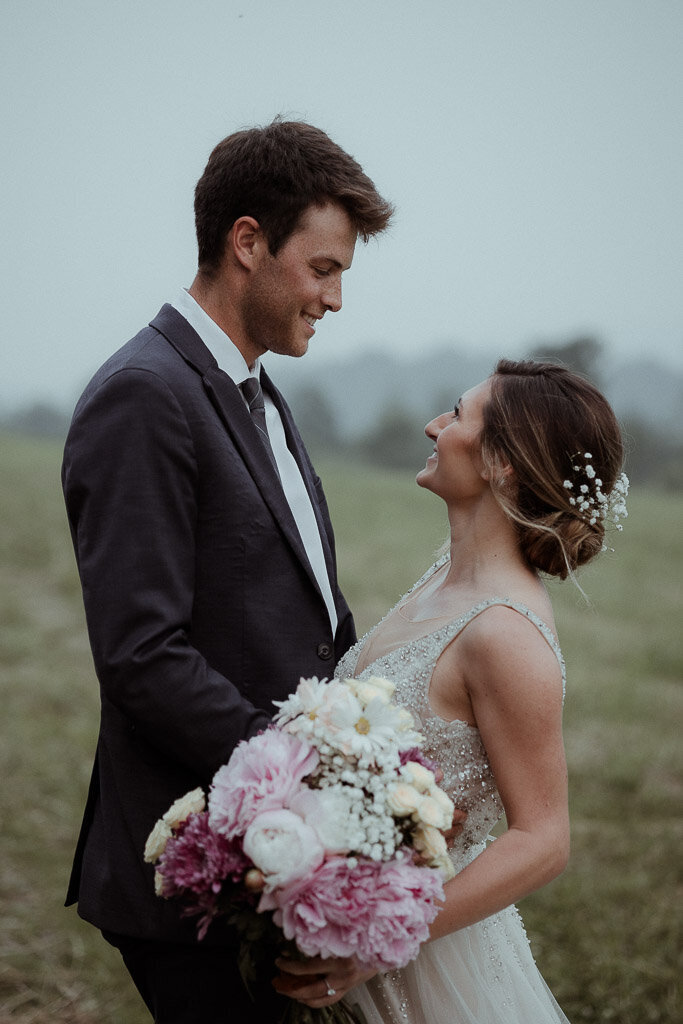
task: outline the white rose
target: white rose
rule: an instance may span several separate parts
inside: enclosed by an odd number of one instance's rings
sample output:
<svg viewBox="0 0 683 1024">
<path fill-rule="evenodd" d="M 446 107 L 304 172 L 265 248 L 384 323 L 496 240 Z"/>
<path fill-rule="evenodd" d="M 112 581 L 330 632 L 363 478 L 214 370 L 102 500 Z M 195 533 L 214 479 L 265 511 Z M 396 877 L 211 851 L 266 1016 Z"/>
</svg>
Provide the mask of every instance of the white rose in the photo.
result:
<svg viewBox="0 0 683 1024">
<path fill-rule="evenodd" d="M 435 778 L 433 772 L 418 762 L 408 761 L 401 769 L 401 774 L 405 780 L 423 794 L 430 802 L 424 812 L 420 812 L 420 817 L 427 823 L 442 829 L 451 828 L 454 811 L 454 804 L 448 795 L 436 785 Z"/>
<path fill-rule="evenodd" d="M 455 876 L 455 870 L 448 854 L 445 838 L 440 831 L 429 825 L 417 827 L 413 834 L 413 844 L 415 848 L 422 856 L 429 866 L 440 869 L 446 880 Z"/>
<path fill-rule="evenodd" d="M 438 803 L 447 819 L 447 824 L 442 827 L 447 828 L 451 828 L 453 816 L 455 810 L 455 806 L 452 800 L 445 791 L 434 784 L 429 792 L 429 796 Z"/>
<path fill-rule="evenodd" d="M 455 876 L 456 872 L 452 861 L 446 852 L 443 853 L 432 859 L 430 866 L 439 870 L 443 877 L 444 881 L 447 881 Z"/>
<path fill-rule="evenodd" d="M 362 688 L 363 693 L 367 692 L 372 695 L 363 699 L 368 700 L 375 696 L 382 696 L 387 702 L 391 701 L 395 691 L 395 684 L 389 680 L 382 677 L 373 676 L 363 680 L 348 680 L 353 686 Z"/>
<path fill-rule="evenodd" d="M 266 891 L 283 886 L 308 874 L 319 866 L 324 858 L 324 849 L 315 831 L 299 815 L 285 809 L 264 812 L 256 817 L 245 833 L 243 843 L 244 852 L 264 874 Z"/>
<path fill-rule="evenodd" d="M 444 883 L 456 877 L 456 869 L 447 850 L 443 849 L 440 853 L 436 854 L 429 862 L 429 867 L 434 867 L 441 872 Z"/>
<path fill-rule="evenodd" d="M 390 697 L 384 689 L 374 685 L 372 681 L 356 680 L 352 680 L 349 684 L 351 690 L 364 707 L 372 700 L 377 698 L 386 704 L 390 703 Z"/>
<path fill-rule="evenodd" d="M 431 791 L 435 784 L 434 774 L 426 767 L 418 762 L 412 761 L 408 761 L 401 769 L 401 774 L 406 780 L 420 791 L 426 793 Z"/>
<path fill-rule="evenodd" d="M 398 817 L 402 817 L 412 815 L 419 811 L 420 806 L 423 800 L 423 796 L 412 786 L 407 783 L 397 783 L 388 789 L 387 796 L 386 805 L 390 812 Z"/>
<path fill-rule="evenodd" d="M 406 708 L 401 707 L 397 708 L 398 714 L 398 731 L 405 732 L 416 729 L 416 721 L 410 710 Z M 422 737 L 417 731 L 413 740 L 416 745 L 417 744 L 422 742 Z"/>
<path fill-rule="evenodd" d="M 159 819 L 156 823 L 146 842 L 144 853 L 144 859 L 146 863 L 155 863 L 163 853 L 168 841 L 172 836 L 172 832 L 171 828 L 163 819 Z"/>
<path fill-rule="evenodd" d="M 383 677 L 373 676 L 364 681 L 383 691 L 390 700 L 393 696 L 395 691 L 395 683 Z"/>
<path fill-rule="evenodd" d="M 428 826 L 441 830 L 451 827 L 453 814 L 451 809 L 450 813 L 431 795 L 424 795 L 415 815 L 418 820 Z"/>
<path fill-rule="evenodd" d="M 445 839 L 441 832 L 433 826 L 424 824 L 417 827 L 413 833 L 413 844 L 416 850 L 421 853 L 426 860 L 430 860 L 447 849 Z"/>
<path fill-rule="evenodd" d="M 194 790 L 187 793 L 175 801 L 163 816 L 162 820 L 168 824 L 171 828 L 176 828 L 193 813 L 199 813 L 205 809 L 205 797 L 204 792 L 200 786 Z"/>
</svg>

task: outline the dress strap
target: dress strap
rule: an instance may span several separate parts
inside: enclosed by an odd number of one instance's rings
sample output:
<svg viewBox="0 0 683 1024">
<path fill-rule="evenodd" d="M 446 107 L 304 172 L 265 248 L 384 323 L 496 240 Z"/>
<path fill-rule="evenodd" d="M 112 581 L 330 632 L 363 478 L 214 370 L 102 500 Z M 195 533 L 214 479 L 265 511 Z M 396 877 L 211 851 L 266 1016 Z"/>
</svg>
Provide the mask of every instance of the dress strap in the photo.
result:
<svg viewBox="0 0 683 1024">
<path fill-rule="evenodd" d="M 400 599 L 398 605 L 407 599 L 406 598 L 412 594 L 436 572 L 445 564 L 450 561 L 450 555 L 448 551 L 439 557 L 426 571 L 409 589 Z"/>
<path fill-rule="evenodd" d="M 442 650 L 476 617 L 492 606 L 503 606 L 508 607 L 527 618 L 538 630 L 551 648 L 557 658 L 561 670 L 562 680 L 563 702 L 565 697 L 566 683 L 566 667 L 560 647 L 554 634 L 549 625 L 527 606 L 510 598 L 497 596 L 483 600 L 468 611 L 437 631 L 443 644 Z"/>
</svg>

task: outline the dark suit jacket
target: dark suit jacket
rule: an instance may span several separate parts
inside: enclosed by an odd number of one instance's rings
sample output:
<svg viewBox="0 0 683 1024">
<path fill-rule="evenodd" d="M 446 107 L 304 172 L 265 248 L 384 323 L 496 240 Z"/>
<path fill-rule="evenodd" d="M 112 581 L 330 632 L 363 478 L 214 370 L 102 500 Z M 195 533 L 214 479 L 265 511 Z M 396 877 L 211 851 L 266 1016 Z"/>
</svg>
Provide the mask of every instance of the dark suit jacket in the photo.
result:
<svg viewBox="0 0 683 1024">
<path fill-rule="evenodd" d="M 323 492 L 284 400 L 264 373 L 261 381 L 281 413 L 289 446 L 299 465 L 317 517 L 339 617 L 336 637 L 332 636 L 327 611 L 284 495 L 239 391 L 183 317 L 167 304 L 152 323 L 122 348 L 96 374 L 77 405 L 65 449 L 62 481 L 82 586 L 89 636 L 101 692 L 102 714 L 95 766 L 67 900 L 79 903 L 79 914 L 102 929 L 134 936 L 178 940 L 194 937 L 194 924 L 180 919 L 178 907 L 153 895 L 153 869 L 141 859 L 145 841 L 156 820 L 177 797 L 201 784 L 204 788 L 238 742 L 265 727 L 273 711 L 272 702 L 289 694 L 302 676 L 331 677 L 337 660 L 355 639 L 351 615 L 337 585 L 333 537 Z M 213 924 L 206 941 L 219 940 L 222 931 Z"/>
</svg>

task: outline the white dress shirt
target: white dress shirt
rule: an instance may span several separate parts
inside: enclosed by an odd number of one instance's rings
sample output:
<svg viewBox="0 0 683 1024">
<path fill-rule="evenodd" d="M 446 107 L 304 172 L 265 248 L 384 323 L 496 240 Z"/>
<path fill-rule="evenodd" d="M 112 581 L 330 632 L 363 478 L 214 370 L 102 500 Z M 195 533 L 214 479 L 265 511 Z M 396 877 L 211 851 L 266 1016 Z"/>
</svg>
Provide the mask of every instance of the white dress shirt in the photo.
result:
<svg viewBox="0 0 683 1024">
<path fill-rule="evenodd" d="M 337 615 L 317 522 L 306 487 L 295 459 L 287 446 L 284 428 L 277 408 L 265 390 L 263 393 L 267 428 L 284 492 L 294 518 L 309 561 L 319 585 L 328 610 L 333 637 L 337 627 Z M 190 324 L 213 355 L 219 366 L 238 386 L 250 376 L 260 379 L 260 359 L 250 369 L 241 353 L 228 336 L 209 316 L 186 289 L 182 289 L 173 306 Z"/>
</svg>

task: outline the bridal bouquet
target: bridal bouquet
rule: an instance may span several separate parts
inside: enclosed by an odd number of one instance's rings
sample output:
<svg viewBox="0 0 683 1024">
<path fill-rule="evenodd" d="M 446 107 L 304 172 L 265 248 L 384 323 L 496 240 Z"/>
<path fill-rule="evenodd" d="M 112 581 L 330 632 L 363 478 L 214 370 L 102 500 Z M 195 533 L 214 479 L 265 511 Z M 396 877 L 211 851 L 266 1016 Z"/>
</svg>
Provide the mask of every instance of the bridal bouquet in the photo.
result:
<svg viewBox="0 0 683 1024">
<path fill-rule="evenodd" d="M 269 729 L 238 745 L 229 760 L 214 776 L 207 799 L 200 788 L 178 799 L 154 827 L 145 847 L 145 860 L 156 864 L 155 883 L 158 896 L 181 898 L 184 914 L 198 915 L 198 937 L 202 938 L 214 917 L 225 914 L 242 935 L 240 967 L 247 986 L 257 980 L 259 965 L 271 967 L 278 950 L 305 957 L 356 957 L 365 964 L 383 971 L 404 966 L 416 956 L 443 897 L 443 880 L 454 874 L 442 832 L 451 826 L 454 809 L 451 800 L 437 785 L 438 768 L 420 753 L 421 736 L 414 731 L 412 715 L 392 702 L 394 684 L 377 676 L 366 681 L 307 679 L 282 703 Z M 356 1018 L 340 1003 L 316 1012 L 292 1000 L 288 1021 L 352 1021 Z"/>
</svg>

